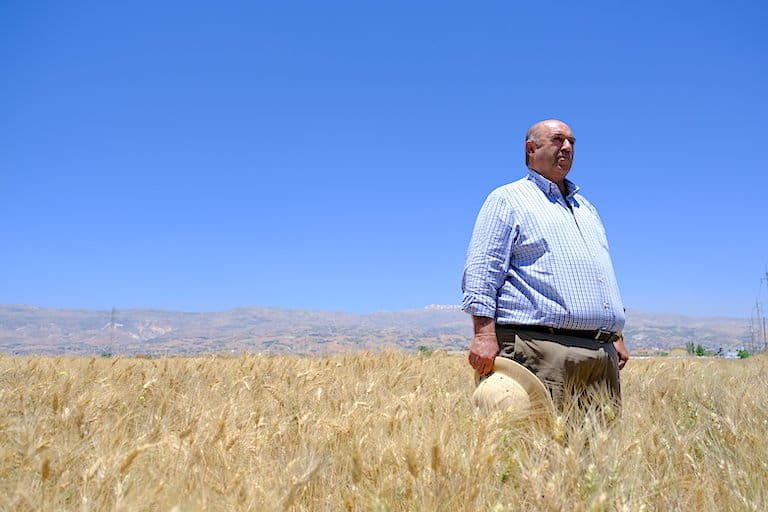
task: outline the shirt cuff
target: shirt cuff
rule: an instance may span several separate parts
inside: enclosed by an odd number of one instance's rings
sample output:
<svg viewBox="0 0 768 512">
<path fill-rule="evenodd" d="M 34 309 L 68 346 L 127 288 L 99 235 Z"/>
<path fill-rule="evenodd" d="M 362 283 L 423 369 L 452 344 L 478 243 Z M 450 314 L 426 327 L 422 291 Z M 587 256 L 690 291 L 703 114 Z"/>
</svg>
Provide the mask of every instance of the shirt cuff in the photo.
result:
<svg viewBox="0 0 768 512">
<path fill-rule="evenodd" d="M 462 310 L 470 315 L 491 318 L 495 318 L 496 312 L 496 304 L 485 297 L 481 297 L 465 294 L 462 303 Z"/>
</svg>

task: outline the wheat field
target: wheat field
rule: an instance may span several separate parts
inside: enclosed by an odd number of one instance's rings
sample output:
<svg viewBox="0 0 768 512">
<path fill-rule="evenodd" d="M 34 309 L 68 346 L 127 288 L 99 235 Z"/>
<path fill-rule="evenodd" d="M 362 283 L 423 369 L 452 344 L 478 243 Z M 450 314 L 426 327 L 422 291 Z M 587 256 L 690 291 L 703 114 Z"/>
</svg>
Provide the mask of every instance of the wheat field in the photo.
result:
<svg viewBox="0 0 768 512">
<path fill-rule="evenodd" d="M 558 418 L 554 426 L 536 426 L 507 414 L 481 415 L 471 407 L 472 376 L 464 356 L 383 352 L 320 357 L 260 355 L 152 358 L 0 357 L 0 511 L 85 511 L 378 510 L 382 511 L 505 510 L 597 511 L 608 510 L 768 510 L 768 360 L 760 356 L 741 361 L 681 359 L 632 360 L 623 373 L 624 409 L 608 427 L 590 414 Z"/>
</svg>

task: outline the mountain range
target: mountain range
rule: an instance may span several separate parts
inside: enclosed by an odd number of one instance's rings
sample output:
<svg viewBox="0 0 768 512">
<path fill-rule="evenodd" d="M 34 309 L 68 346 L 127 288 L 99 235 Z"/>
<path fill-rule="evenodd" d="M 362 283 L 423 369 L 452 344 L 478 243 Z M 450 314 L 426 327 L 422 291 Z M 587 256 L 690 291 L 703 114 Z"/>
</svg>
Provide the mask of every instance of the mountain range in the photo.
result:
<svg viewBox="0 0 768 512">
<path fill-rule="evenodd" d="M 339 312 L 248 307 L 218 312 L 183 312 L 146 309 L 92 310 L 56 309 L 25 305 L 0 305 L 0 352 L 8 354 L 151 355 L 175 355 L 209 353 L 274 352 L 305 354 L 321 354 L 355 350 L 373 350 L 390 347 L 411 350 L 440 348 L 453 351 L 466 350 L 472 335 L 470 318 L 455 305 L 430 305 L 421 309 L 363 314 Z M 693 342 L 709 349 L 736 349 L 748 346 L 750 340 L 748 320 L 736 318 L 698 317 L 628 310 L 625 337 L 630 349 L 652 349 L 667 350 Z"/>
</svg>

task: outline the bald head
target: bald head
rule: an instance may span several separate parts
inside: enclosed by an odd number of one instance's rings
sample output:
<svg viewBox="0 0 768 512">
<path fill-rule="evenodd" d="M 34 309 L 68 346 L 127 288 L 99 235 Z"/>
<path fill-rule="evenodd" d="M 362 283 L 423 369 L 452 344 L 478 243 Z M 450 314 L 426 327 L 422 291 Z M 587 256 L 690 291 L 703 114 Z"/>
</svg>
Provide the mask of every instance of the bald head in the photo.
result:
<svg viewBox="0 0 768 512">
<path fill-rule="evenodd" d="M 529 153 L 527 149 L 527 142 L 530 141 L 539 146 L 545 135 L 552 130 L 564 129 L 570 132 L 570 127 L 562 121 L 554 119 L 549 119 L 538 122 L 531 126 L 527 131 L 525 136 L 526 148 L 526 166 L 530 168 L 530 160 Z"/>
<path fill-rule="evenodd" d="M 560 185 L 569 171 L 573 162 L 575 139 L 569 126 L 560 120 L 551 119 L 538 122 L 527 130 L 525 144 L 526 166 Z"/>
<path fill-rule="evenodd" d="M 565 124 L 558 120 L 545 120 L 536 123 L 530 127 L 527 131 L 526 136 L 526 140 L 533 140 L 537 138 L 545 125 L 549 125 L 553 123 L 558 123 Z"/>
</svg>

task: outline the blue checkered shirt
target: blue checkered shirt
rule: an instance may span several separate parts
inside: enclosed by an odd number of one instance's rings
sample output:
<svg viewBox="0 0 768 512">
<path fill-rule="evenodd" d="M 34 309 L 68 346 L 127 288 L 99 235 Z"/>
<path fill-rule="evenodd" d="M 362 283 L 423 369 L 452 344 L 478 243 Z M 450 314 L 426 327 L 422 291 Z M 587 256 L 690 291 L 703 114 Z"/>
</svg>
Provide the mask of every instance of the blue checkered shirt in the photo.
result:
<svg viewBox="0 0 768 512">
<path fill-rule="evenodd" d="M 488 196 L 477 218 L 467 255 L 462 282 L 463 310 L 471 315 L 494 318 L 497 324 L 537 325 L 568 329 L 622 331 L 625 321 L 624 310 L 610 256 L 605 230 L 595 208 L 580 194 L 576 185 L 566 179 L 567 193 L 565 199 L 555 184 L 532 170 L 525 178 L 496 189 Z"/>
</svg>

